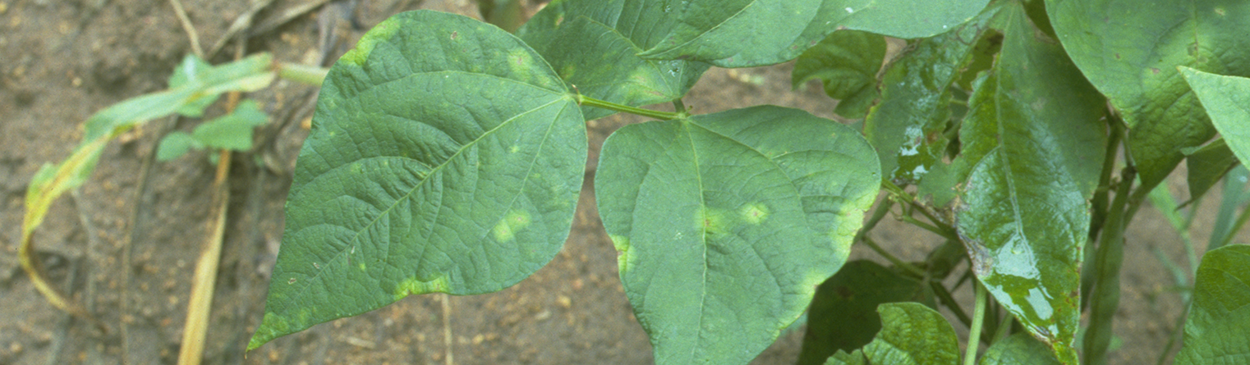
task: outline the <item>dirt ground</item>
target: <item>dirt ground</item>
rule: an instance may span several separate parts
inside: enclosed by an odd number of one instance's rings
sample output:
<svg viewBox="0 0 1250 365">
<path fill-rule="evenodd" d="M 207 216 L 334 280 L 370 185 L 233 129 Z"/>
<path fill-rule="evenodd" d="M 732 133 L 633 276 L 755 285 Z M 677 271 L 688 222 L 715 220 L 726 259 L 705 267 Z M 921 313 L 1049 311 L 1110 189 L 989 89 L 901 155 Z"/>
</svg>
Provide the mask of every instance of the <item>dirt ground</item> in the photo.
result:
<svg viewBox="0 0 1250 365">
<path fill-rule="evenodd" d="M 19 268 L 16 258 L 26 185 L 41 164 L 63 160 L 79 142 L 81 122 L 96 111 L 127 98 L 164 89 L 171 70 L 193 48 L 169 1 L 111 0 L 0 0 L 0 250 L 0 364 L 169 364 L 177 360 L 194 262 L 207 233 L 214 168 L 203 151 L 145 168 L 157 139 L 170 128 L 190 131 L 195 120 L 155 120 L 109 145 L 90 181 L 76 193 L 56 202 L 36 238 L 52 279 L 113 329 L 105 334 L 50 307 Z M 334 321 L 273 342 L 245 355 L 243 350 L 262 313 L 268 270 L 272 267 L 283 224 L 282 206 L 290 181 L 289 168 L 307 130 L 301 129 L 314 88 L 280 81 L 253 96 L 272 114 L 271 125 L 262 128 L 258 152 L 238 154 L 232 167 L 229 221 L 205 354 L 206 364 L 450 364 L 507 364 L 652 363 L 650 343 L 632 315 L 617 276 L 616 254 L 593 208 L 592 173 L 588 173 L 574 227 L 563 251 L 542 270 L 514 287 L 493 294 L 449 298 L 445 308 L 440 295 L 417 296 L 355 318 Z M 1125 345 L 1112 355 L 1116 364 L 1154 363 L 1182 310 L 1170 277 L 1149 249 L 1157 247 L 1176 262 L 1185 262 L 1178 238 L 1158 212 L 1148 207 L 1131 226 L 1123 276 L 1124 293 L 1115 331 Z M 801 108 L 828 118 L 834 104 L 813 84 L 791 92 L 788 64 L 765 68 L 709 71 L 685 100 L 699 114 L 764 103 Z M 281 61 L 312 63 L 319 57 L 318 8 L 275 28 L 254 33 L 245 44 L 248 52 L 270 51 Z M 180 0 L 203 48 L 210 49 L 249 7 L 249 1 Z M 352 39 L 395 12 L 421 8 L 450 11 L 476 17 L 476 7 L 468 0 L 363 0 L 358 8 L 359 29 L 346 28 Z M 908 259 L 919 259 L 939 241 L 933 236 L 888 220 L 872 234 Z M 803 331 L 783 335 L 754 364 L 791 364 L 797 359 Z M 619 115 L 591 122 L 592 156 L 611 130 L 642 119 Z M 1195 225 L 1195 242 L 1206 242 L 1216 204 L 1208 199 Z M 307 2 L 279 0 L 256 15 L 259 25 Z M 234 45 L 210 60 L 215 63 L 230 61 Z M 858 247 L 853 257 L 880 259 Z M 1183 186 L 1183 175 L 1174 175 L 1171 186 Z M 971 294 L 965 289 L 956 294 L 968 302 Z M 222 113 L 221 105 L 210 108 L 210 115 Z"/>
</svg>

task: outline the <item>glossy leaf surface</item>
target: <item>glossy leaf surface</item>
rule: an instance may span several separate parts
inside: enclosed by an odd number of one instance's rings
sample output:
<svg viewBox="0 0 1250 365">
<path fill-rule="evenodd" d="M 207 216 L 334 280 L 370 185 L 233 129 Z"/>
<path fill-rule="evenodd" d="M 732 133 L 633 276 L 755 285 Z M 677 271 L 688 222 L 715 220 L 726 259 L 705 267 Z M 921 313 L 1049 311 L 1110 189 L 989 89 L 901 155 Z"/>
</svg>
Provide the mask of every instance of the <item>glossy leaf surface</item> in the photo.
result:
<svg viewBox="0 0 1250 365">
<path fill-rule="evenodd" d="M 745 364 L 771 344 L 783 329 L 802 315 L 818 285 L 844 264 L 852 238 L 862 225 L 863 214 L 876 197 L 880 179 L 879 168 L 868 143 L 853 129 L 799 110 L 762 106 L 676 120 L 629 125 L 612 134 L 605 143 L 596 178 L 597 204 L 607 232 L 617 247 L 620 276 L 637 319 L 650 336 L 657 364 Z"/>
<path fill-rule="evenodd" d="M 987 4 L 989 0 L 964 0 L 919 2 L 899 0 L 689 0 L 685 1 L 663 1 L 663 12 L 677 17 L 677 22 L 665 34 L 662 40 L 642 55 L 647 58 L 668 59 L 692 58 L 723 67 L 748 67 L 775 64 L 793 59 L 837 29 L 859 30 L 901 38 L 927 37 L 946 32 L 973 18 Z"/>
<path fill-rule="evenodd" d="M 1045 344 L 1036 340 L 1026 333 L 1018 333 L 993 343 L 978 363 L 984 365 L 1056 365 L 1060 364 L 1051 352 L 1050 348 Z"/>
<path fill-rule="evenodd" d="M 850 30 L 835 32 L 824 39 L 820 43 L 804 52 L 796 61 L 792 74 L 792 86 L 796 88 L 810 80 L 817 79 L 821 81 L 828 96 L 840 100 L 834 112 L 843 117 L 855 119 L 863 118 L 879 94 L 877 87 L 877 75 L 882 66 L 887 46 L 885 38 L 872 33 Z"/>
<path fill-rule="evenodd" d="M 1184 345 L 1177 357 L 1176 364 L 1242 364 L 1250 362 L 1250 315 L 1250 246 L 1240 245 L 1232 245 L 1206 252 L 1198 269 L 1193 300 L 1184 331 Z"/>
<path fill-rule="evenodd" d="M 1047 0 L 1047 11 L 1057 34 L 1067 52 L 1084 74 L 1111 102 L 1122 115 L 1130 130 L 1128 144 L 1146 190 L 1161 181 L 1182 159 L 1181 149 L 1201 145 L 1212 137 L 1215 132 L 1206 115 L 1176 70 L 1180 64 L 1215 73 L 1246 76 L 1250 73 L 1250 39 L 1250 2 L 1238 0 L 1204 0 L 1171 2 L 1145 6 L 1141 2 L 1110 0 Z"/>
<path fill-rule="evenodd" d="M 585 95 L 605 101 L 634 106 L 666 102 L 681 98 L 710 65 L 705 63 L 685 60 L 652 60 L 640 58 L 637 54 L 657 43 L 665 30 L 672 27 L 676 19 L 665 15 L 662 2 L 639 0 L 570 0 L 551 2 L 532 18 L 518 31 L 518 35 L 543 56 L 566 82 Z M 587 120 L 595 119 L 614 113 L 608 110 L 590 107 L 582 107 Z"/>
<path fill-rule="evenodd" d="M 552 259 L 568 236 L 581 183 L 587 148 L 583 117 L 566 86 L 534 50 L 501 29 L 458 15 L 419 11 L 399 14 L 379 24 L 333 66 L 322 88 L 311 132 L 300 153 L 286 208 L 287 218 L 281 249 L 273 272 L 263 321 L 248 346 L 253 349 L 276 337 L 302 330 L 315 324 L 376 309 L 412 294 L 440 292 L 460 295 L 486 293 L 506 288 L 529 276 Z"/>
<path fill-rule="evenodd" d="M 896 184 L 917 184 L 934 165 L 942 163 L 949 140 L 944 134 L 951 117 L 950 105 L 952 98 L 952 90 L 963 69 L 977 52 L 986 53 L 989 49 L 978 47 L 980 38 L 998 9 L 987 9 L 983 14 L 959 29 L 936 37 L 915 41 L 908 51 L 895 61 L 883 77 L 880 103 L 872 109 L 865 121 L 864 131 L 871 143 L 878 149 L 883 173 Z"/>
<path fill-rule="evenodd" d="M 883 364 L 909 365 L 946 364 L 957 364 L 960 358 L 958 340 L 952 327 L 940 313 L 919 303 L 905 302 L 881 304 L 878 308 L 883 327 L 872 342 L 862 348 L 851 353 L 840 351 L 826 361 L 825 365 L 860 365 Z"/>
<path fill-rule="evenodd" d="M 877 311 L 879 304 L 913 300 L 921 294 L 921 282 L 905 277 L 871 261 L 858 260 L 847 263 L 833 276 L 818 287 L 809 310 L 807 329 L 798 365 L 822 364 L 837 351 L 853 351 L 870 343 L 883 325 Z"/>
<path fill-rule="evenodd" d="M 974 263 L 974 271 L 992 295 L 1033 333 L 1051 346 L 1060 360 L 1075 364 L 1077 355 L 1072 347 L 1079 318 L 1079 276 L 1082 253 L 1090 223 L 1087 201 L 1097 186 L 1106 139 L 1101 99 L 1067 60 L 1058 45 L 1046 39 L 1028 21 L 1021 7 L 1004 8 L 1004 44 L 994 68 L 975 83 L 961 134 L 963 148 L 961 158 L 975 164 L 960 193 L 956 211 L 957 228 Z"/>
</svg>

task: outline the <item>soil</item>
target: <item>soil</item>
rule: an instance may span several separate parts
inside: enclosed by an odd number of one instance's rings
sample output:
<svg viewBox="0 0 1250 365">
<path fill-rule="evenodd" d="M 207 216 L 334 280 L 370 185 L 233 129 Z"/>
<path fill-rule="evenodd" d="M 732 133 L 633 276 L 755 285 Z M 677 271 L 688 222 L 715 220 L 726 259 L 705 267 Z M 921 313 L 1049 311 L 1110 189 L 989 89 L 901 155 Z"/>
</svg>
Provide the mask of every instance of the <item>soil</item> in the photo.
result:
<svg viewBox="0 0 1250 365">
<path fill-rule="evenodd" d="M 0 250 L 0 364 L 163 364 L 177 362 L 194 264 L 209 230 L 213 166 L 203 151 L 173 161 L 148 164 L 157 139 L 171 129 L 190 130 L 196 121 L 183 118 L 151 121 L 109 145 L 88 184 L 55 203 L 35 239 L 53 282 L 97 314 L 112 330 L 106 334 L 49 306 L 20 269 L 16 259 L 26 185 L 41 165 L 65 159 L 79 142 L 82 121 L 100 109 L 134 96 L 164 89 L 170 72 L 193 47 L 170 2 L 129 0 L 0 0 Z M 228 222 L 204 360 L 208 364 L 452 364 L 495 364 L 652 363 L 650 343 L 633 316 L 617 276 L 616 254 L 595 211 L 591 185 L 598 147 L 611 130 L 643 119 L 619 115 L 590 122 L 592 156 L 574 227 L 562 252 L 547 266 L 522 283 L 497 293 L 465 297 L 430 295 L 412 297 L 355 318 L 337 320 L 273 342 L 245 355 L 243 350 L 262 313 L 268 273 L 281 238 L 284 202 L 295 152 L 307 132 L 303 127 L 314 88 L 287 81 L 248 96 L 261 102 L 274 120 L 260 131 L 258 151 L 238 154 L 231 168 Z M 1175 262 L 1186 262 L 1178 237 L 1158 212 L 1147 207 L 1130 229 L 1123 278 L 1124 292 L 1115 331 L 1124 345 L 1112 355 L 1115 364 L 1153 363 L 1175 327 L 1182 308 L 1169 275 L 1150 250 L 1157 247 Z M 748 105 L 771 104 L 795 107 L 829 118 L 834 104 L 815 83 L 791 91 L 788 64 L 762 68 L 709 71 L 685 100 L 700 114 Z M 318 15 L 325 10 L 319 7 L 273 29 L 249 35 L 246 51 L 265 51 L 286 62 L 315 63 L 319 56 Z M 249 1 L 180 0 L 203 48 L 210 49 L 249 8 Z M 477 17 L 476 6 L 468 0 L 367 0 L 359 3 L 355 27 L 345 28 L 352 40 L 391 14 L 410 9 L 436 9 Z M 919 259 L 939 241 L 932 235 L 889 220 L 872 234 L 907 259 Z M 753 363 L 790 364 L 798 357 L 802 330 L 786 334 Z M 1195 224 L 1195 242 L 1205 243 L 1217 205 L 1209 198 Z M 298 0 L 278 0 L 255 16 L 259 25 L 303 4 Z M 211 59 L 214 64 L 230 61 L 234 43 Z M 854 258 L 881 259 L 859 247 Z M 1183 174 L 1169 182 L 1175 187 L 1183 187 Z M 208 113 L 218 116 L 224 110 L 219 102 Z M 955 294 L 970 302 L 968 289 Z"/>
</svg>

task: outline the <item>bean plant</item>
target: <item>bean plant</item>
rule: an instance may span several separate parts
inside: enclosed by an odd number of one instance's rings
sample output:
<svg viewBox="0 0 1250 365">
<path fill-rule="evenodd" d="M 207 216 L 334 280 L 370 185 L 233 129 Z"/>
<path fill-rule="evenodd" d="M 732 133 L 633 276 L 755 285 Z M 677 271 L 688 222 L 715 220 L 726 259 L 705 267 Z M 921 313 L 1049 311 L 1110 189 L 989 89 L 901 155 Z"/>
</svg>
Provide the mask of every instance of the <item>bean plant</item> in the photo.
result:
<svg viewBox="0 0 1250 365">
<path fill-rule="evenodd" d="M 624 111 L 655 119 L 616 130 L 603 144 L 594 185 L 602 222 L 617 251 L 620 278 L 637 320 L 650 337 L 656 364 L 746 364 L 771 344 L 784 329 L 809 312 L 801 364 L 1105 364 L 1119 295 L 1125 230 L 1147 196 L 1183 161 L 1188 162 L 1194 201 L 1250 152 L 1250 36 L 1250 2 L 1228 0 L 1132 2 L 1105 0 L 562 0 L 555 0 L 513 34 L 468 17 L 428 11 L 402 12 L 377 25 L 332 67 L 323 85 L 309 136 L 300 153 L 286 207 L 286 225 L 263 316 L 248 349 L 323 322 L 364 313 L 416 294 L 472 295 L 499 291 L 523 280 L 554 258 L 569 234 L 587 159 L 586 121 Z M 1209 250 L 1199 267 L 1178 364 L 1250 362 L 1250 248 L 1234 245 Z M 839 103 L 835 113 L 863 123 L 856 128 L 789 108 L 766 105 L 693 115 L 680 100 L 707 69 L 770 65 L 795 60 L 794 83 L 817 79 Z M 902 262 L 864 233 L 891 214 L 945 239 L 923 262 Z M 972 316 L 951 298 L 952 282 L 975 287 Z M 964 354 L 951 324 L 935 309 L 949 307 L 970 331 Z M 846 260 L 856 245 L 879 252 L 891 265 Z M 906 40 L 900 52 L 887 52 L 887 37 Z M 671 102 L 674 113 L 638 107 Z M 1077 339 L 1083 316 L 1089 316 L 1079 347 Z"/>
</svg>

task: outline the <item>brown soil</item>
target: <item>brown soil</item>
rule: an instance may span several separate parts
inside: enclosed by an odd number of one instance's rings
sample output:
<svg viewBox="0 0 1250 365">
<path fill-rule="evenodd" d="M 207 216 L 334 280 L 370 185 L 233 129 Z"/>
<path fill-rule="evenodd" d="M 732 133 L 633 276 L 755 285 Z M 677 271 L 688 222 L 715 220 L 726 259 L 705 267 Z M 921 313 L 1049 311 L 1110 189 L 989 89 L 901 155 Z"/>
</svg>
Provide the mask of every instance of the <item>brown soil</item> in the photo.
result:
<svg viewBox="0 0 1250 365">
<path fill-rule="evenodd" d="M 169 2 L 128 0 L 0 0 L 0 228 L 0 364 L 174 364 L 180 345 L 192 270 L 207 233 L 214 168 L 201 151 L 171 162 L 152 164 L 148 175 L 142 173 L 154 144 L 167 127 L 189 131 L 195 120 L 155 120 L 111 143 L 87 185 L 56 202 L 35 238 L 53 281 L 87 306 L 113 329 L 106 334 L 49 306 L 18 267 L 16 257 L 26 184 L 41 164 L 63 160 L 79 142 L 81 122 L 96 111 L 131 97 L 164 89 L 171 70 L 192 47 Z M 281 237 L 283 203 L 290 180 L 289 167 L 306 131 L 298 126 L 309 116 L 300 112 L 314 89 L 285 81 L 253 95 L 274 117 L 261 135 L 277 137 L 254 153 L 238 154 L 232 167 L 229 219 L 205 356 L 207 364 L 448 364 L 503 364 L 652 363 L 649 340 L 634 319 L 617 278 L 616 254 L 595 212 L 589 173 L 573 231 L 563 251 L 545 268 L 514 287 L 493 294 L 447 298 L 450 306 L 444 311 L 441 295 L 417 296 L 355 318 L 337 320 L 273 342 L 245 356 L 243 350 L 262 313 L 268 273 Z M 1112 356 L 1117 364 L 1152 363 L 1168 337 L 1181 310 L 1178 296 L 1167 291 L 1172 280 L 1148 249 L 1157 246 L 1178 263 L 1185 258 L 1175 235 L 1157 211 L 1144 209 L 1131 229 L 1124 273 L 1124 294 L 1116 331 L 1125 345 Z M 754 69 L 709 71 L 685 102 L 702 114 L 758 103 L 798 107 L 829 118 L 834 104 L 814 84 L 791 92 L 788 65 Z M 281 61 L 311 63 L 318 57 L 317 9 L 284 25 L 249 38 L 247 50 L 272 52 Z M 248 7 L 248 1 L 181 0 L 204 48 L 210 48 Z M 373 0 L 360 3 L 358 19 L 363 29 L 352 30 L 352 37 L 396 12 L 424 7 L 476 16 L 476 7 L 468 0 Z M 938 242 L 932 235 L 889 221 L 873 234 L 909 259 L 918 259 Z M 783 337 L 756 360 L 755 364 L 790 364 L 796 359 L 803 334 L 799 330 Z M 591 122 L 592 154 L 613 129 L 642 119 L 619 115 Z M 302 4 L 294 0 L 279 0 L 257 16 L 259 22 Z M 1209 232 L 1215 203 L 1207 203 L 1196 224 L 1196 232 Z M 230 61 L 233 45 L 211 62 Z M 857 247 L 855 257 L 879 259 Z M 221 114 L 220 102 L 209 114 Z"/>
</svg>

